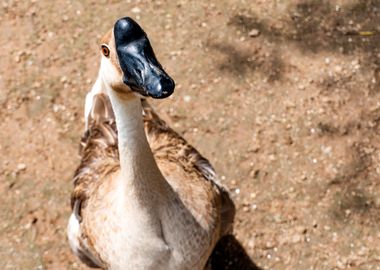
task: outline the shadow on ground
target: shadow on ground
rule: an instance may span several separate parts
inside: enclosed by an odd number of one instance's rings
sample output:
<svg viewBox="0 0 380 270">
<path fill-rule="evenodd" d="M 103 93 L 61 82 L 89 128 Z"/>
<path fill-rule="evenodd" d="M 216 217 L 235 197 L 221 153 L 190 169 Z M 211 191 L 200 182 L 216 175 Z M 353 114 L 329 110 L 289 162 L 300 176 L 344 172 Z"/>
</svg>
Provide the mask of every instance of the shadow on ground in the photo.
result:
<svg viewBox="0 0 380 270">
<path fill-rule="evenodd" d="M 212 270 L 237 270 L 235 269 L 244 270 L 261 270 L 250 258 L 242 246 L 236 238 L 232 235 L 227 235 L 221 239 L 215 248 L 212 254 L 211 258 Z"/>
<path fill-rule="evenodd" d="M 310 53 L 314 54 L 323 51 L 327 51 L 335 53 L 340 53 L 344 55 L 352 55 L 360 52 L 362 56 L 361 60 L 376 79 L 380 80 L 380 26 L 380 0 L 361 1 L 355 4 L 340 6 L 333 5 L 328 1 L 324 1 L 306 0 L 290 6 L 285 15 L 272 21 L 266 20 L 262 20 L 256 13 L 249 10 L 241 10 L 229 19 L 228 25 L 246 34 L 253 29 L 258 29 L 262 37 L 269 42 L 275 44 L 287 43 L 294 44 L 298 49 L 304 53 Z M 234 44 L 229 45 L 224 44 L 223 46 L 213 46 L 217 50 L 229 55 L 228 66 L 234 69 L 238 72 L 245 72 L 249 69 L 257 70 L 258 64 L 247 62 L 248 57 L 244 52 L 238 53 Z M 273 70 L 273 66 L 279 70 L 269 81 L 275 81 L 280 79 L 281 69 L 282 65 L 277 59 L 281 59 L 278 55 L 269 70 Z M 375 83 L 373 91 L 378 92 L 380 87 Z M 222 65 L 220 69 L 224 70 L 226 65 Z"/>
<path fill-rule="evenodd" d="M 307 0 L 290 7 L 285 16 L 277 20 L 282 22 L 278 24 L 260 19 L 255 13 L 248 10 L 242 10 L 230 18 L 229 25 L 247 33 L 254 28 L 259 30 L 261 34 L 273 42 L 294 42 L 299 48 L 305 52 L 318 52 L 324 50 L 339 51 L 348 55 L 358 49 L 371 52 L 377 51 L 380 38 L 378 24 L 380 20 L 379 12 L 380 0 L 365 1 L 352 5 L 343 6 L 338 8 L 327 1 L 319 1 Z M 359 34 L 363 31 L 363 35 Z"/>
<path fill-rule="evenodd" d="M 225 56 L 223 62 L 218 59 L 219 63 L 219 70 L 233 77 L 237 77 L 246 76 L 250 72 L 261 72 L 267 79 L 270 82 L 280 81 L 285 68 L 285 65 L 276 51 L 271 50 L 268 57 L 266 57 L 260 53 L 253 47 L 243 48 L 239 48 L 233 44 L 225 43 L 217 43 L 216 42 L 208 44 L 208 47 L 219 52 Z"/>
</svg>

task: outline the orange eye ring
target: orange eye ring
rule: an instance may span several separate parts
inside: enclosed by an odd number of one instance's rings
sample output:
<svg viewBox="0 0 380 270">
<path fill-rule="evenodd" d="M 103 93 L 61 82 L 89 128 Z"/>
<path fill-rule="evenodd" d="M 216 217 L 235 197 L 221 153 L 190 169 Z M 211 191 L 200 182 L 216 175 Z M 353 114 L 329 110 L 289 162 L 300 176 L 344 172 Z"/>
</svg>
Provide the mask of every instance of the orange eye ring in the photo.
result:
<svg viewBox="0 0 380 270">
<path fill-rule="evenodd" d="M 103 44 L 102 46 L 101 44 L 101 50 L 102 54 L 106 57 L 109 57 L 110 53 L 110 51 L 107 45 Z"/>
</svg>

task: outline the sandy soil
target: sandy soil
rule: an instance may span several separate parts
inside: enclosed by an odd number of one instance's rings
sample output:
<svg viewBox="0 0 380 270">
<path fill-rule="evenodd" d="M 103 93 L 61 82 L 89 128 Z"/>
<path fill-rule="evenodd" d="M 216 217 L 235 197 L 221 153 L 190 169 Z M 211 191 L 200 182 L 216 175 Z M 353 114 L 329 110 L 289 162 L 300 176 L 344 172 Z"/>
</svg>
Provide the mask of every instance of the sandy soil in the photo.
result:
<svg viewBox="0 0 380 270">
<path fill-rule="evenodd" d="M 66 238 L 66 224 L 70 210 L 69 197 L 72 187 L 71 178 L 79 159 L 77 152 L 79 140 L 83 130 L 83 98 L 96 77 L 99 60 L 97 41 L 113 24 L 116 19 L 128 15 L 134 17 L 145 29 L 161 62 L 177 82 L 176 94 L 166 100 L 152 103 L 164 119 L 209 158 L 230 190 L 238 209 L 234 234 L 254 263 L 261 269 L 380 269 L 380 16 L 380 0 L 351 0 L 311 1 L 299 0 L 127 1 L 110 0 L 94 1 L 19 1 L 5 0 L 0 4 L 0 180 L 0 253 L 1 269 L 86 269 L 70 252 Z"/>
</svg>

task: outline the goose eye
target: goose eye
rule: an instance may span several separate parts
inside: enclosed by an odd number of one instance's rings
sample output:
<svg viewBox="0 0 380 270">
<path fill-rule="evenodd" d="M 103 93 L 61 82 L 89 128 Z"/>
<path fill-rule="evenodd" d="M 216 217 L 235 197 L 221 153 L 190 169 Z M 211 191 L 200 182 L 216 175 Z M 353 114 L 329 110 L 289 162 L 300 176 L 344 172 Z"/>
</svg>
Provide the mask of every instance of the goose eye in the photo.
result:
<svg viewBox="0 0 380 270">
<path fill-rule="evenodd" d="M 103 45 L 105 44 L 101 45 L 101 50 L 103 54 L 105 57 L 109 57 L 110 51 L 108 47 L 106 46 L 108 45 Z"/>
</svg>

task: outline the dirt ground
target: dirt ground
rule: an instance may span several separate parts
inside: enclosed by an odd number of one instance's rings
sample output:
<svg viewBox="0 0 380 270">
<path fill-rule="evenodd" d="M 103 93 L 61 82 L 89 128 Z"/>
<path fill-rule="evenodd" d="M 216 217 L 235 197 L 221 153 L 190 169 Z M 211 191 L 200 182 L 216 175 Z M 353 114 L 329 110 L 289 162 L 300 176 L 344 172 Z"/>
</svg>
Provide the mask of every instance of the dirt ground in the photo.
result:
<svg viewBox="0 0 380 270">
<path fill-rule="evenodd" d="M 98 40 L 119 17 L 132 16 L 145 28 L 160 61 L 178 84 L 174 95 L 167 100 L 151 102 L 163 118 L 212 161 L 222 180 L 230 189 L 237 208 L 234 234 L 254 263 L 262 269 L 380 269 L 380 0 L 336 0 L 326 1 L 296 0 L 124 1 L 113 0 L 91 1 L 7 0 L 0 3 L 0 193 L 0 269 L 87 269 L 71 254 L 66 238 L 66 225 L 70 211 L 69 198 L 72 187 L 71 178 L 79 160 L 78 145 L 84 126 L 83 117 L 84 97 L 96 77 L 99 64 Z"/>
</svg>

